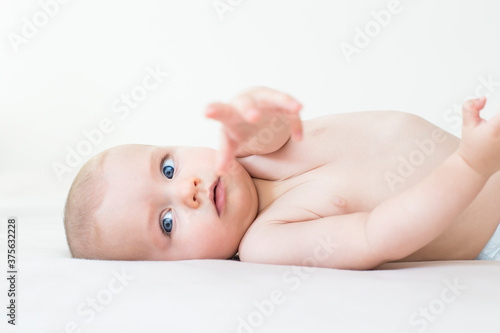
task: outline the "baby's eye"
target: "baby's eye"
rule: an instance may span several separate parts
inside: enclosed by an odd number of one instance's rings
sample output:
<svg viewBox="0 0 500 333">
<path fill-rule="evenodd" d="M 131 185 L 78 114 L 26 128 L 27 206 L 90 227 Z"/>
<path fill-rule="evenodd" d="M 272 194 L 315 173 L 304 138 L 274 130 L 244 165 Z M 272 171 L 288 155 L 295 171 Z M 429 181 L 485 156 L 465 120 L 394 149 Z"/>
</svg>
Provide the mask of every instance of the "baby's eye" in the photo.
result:
<svg viewBox="0 0 500 333">
<path fill-rule="evenodd" d="M 166 233 L 168 236 L 172 230 L 173 226 L 173 221 L 171 211 L 168 211 L 163 218 L 161 222 L 161 227 L 164 233 Z"/>
<path fill-rule="evenodd" d="M 173 160 L 172 158 L 167 158 L 163 163 L 162 169 L 163 173 L 167 178 L 172 179 L 174 173 Z"/>
</svg>

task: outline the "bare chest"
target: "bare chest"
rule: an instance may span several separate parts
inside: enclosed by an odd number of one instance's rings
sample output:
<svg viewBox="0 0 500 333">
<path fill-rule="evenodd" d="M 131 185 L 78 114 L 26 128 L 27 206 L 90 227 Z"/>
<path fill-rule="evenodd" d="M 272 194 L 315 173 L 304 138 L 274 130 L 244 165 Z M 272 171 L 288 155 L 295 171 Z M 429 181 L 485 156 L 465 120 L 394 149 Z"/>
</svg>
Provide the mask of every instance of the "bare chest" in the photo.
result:
<svg viewBox="0 0 500 333">
<path fill-rule="evenodd" d="M 273 221 L 283 221 L 294 222 L 299 221 L 312 220 L 328 216 L 345 214 L 349 213 L 352 209 L 349 205 L 341 186 L 334 177 L 328 177 L 326 169 L 321 168 L 302 176 L 287 181 L 273 182 L 258 179 L 254 179 L 254 183 L 258 189 L 259 195 L 259 211 L 258 220 Z"/>
<path fill-rule="evenodd" d="M 253 177 L 259 196 L 259 214 L 268 220 L 272 219 L 291 221 L 308 220 L 335 215 L 363 211 L 370 211 L 384 200 L 416 183 L 430 172 L 450 154 L 456 146 L 452 138 L 448 141 L 451 145 L 431 142 L 433 126 L 424 126 L 412 137 L 395 117 L 378 116 L 360 113 L 348 116 L 341 115 L 327 116 L 304 122 L 304 139 L 300 142 L 290 141 L 277 152 L 263 156 L 248 156 L 240 161 Z M 426 142 L 433 145 L 432 157 L 417 149 L 420 142 Z M 424 160 L 408 165 L 401 166 L 402 160 L 408 161 L 415 152 Z"/>
</svg>

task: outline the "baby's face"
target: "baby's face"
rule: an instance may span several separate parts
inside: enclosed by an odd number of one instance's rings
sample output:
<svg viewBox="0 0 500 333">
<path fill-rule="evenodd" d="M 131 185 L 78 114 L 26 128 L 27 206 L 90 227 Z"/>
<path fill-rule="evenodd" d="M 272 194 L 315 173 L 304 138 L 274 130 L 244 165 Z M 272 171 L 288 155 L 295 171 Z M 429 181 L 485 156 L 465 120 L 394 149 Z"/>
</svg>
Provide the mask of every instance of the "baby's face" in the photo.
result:
<svg viewBox="0 0 500 333">
<path fill-rule="evenodd" d="M 110 259 L 135 260 L 227 259 L 236 253 L 239 244 L 246 231 L 255 218 L 257 212 L 258 202 L 256 189 L 251 177 L 239 163 L 229 172 L 222 174 L 220 178 L 225 194 L 225 204 L 219 216 L 213 197 L 213 188 L 218 179 L 215 167 L 215 150 L 203 147 L 160 147 L 140 145 L 127 145 L 113 148 L 105 159 L 103 165 L 103 172 L 105 192 L 100 206 L 96 213 L 96 226 L 98 250 L 99 257 Z"/>
</svg>

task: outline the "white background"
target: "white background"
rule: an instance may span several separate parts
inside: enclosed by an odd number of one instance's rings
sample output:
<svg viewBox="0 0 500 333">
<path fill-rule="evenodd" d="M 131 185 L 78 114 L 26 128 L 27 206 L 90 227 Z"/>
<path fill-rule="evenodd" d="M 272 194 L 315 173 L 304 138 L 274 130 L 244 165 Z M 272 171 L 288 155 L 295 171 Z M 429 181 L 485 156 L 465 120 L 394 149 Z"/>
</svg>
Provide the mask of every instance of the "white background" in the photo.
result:
<svg viewBox="0 0 500 333">
<path fill-rule="evenodd" d="M 308 119 L 327 114 L 367 110 L 395 109 L 417 114 L 457 135 L 461 134 L 457 108 L 466 98 L 478 92 L 489 95 L 486 117 L 499 108 L 500 3 L 494 0 L 396 1 L 398 12 L 385 20 L 390 23 L 378 28 L 373 14 L 387 11 L 390 1 L 233 1 L 232 10 L 219 14 L 214 7 L 215 1 L 123 1 L 71 0 L 54 8 L 53 1 L 1 0 L 0 9 L 0 216 L 33 217 L 53 216 L 54 228 L 62 227 L 62 210 L 68 189 L 79 168 L 90 156 L 115 145 L 127 143 L 142 143 L 158 145 L 199 145 L 218 148 L 220 124 L 203 117 L 204 106 L 213 101 L 227 101 L 244 88 L 255 85 L 264 85 L 290 93 L 304 104 L 302 119 Z M 115 126 L 78 165 L 58 178 L 53 164 L 66 165 L 67 147 L 74 149 L 86 139 L 83 132 L 96 129 L 103 118 L 109 118 Z M 114 112 L 113 104 L 141 84 L 149 66 L 169 74 L 126 118 Z M 372 28 L 369 43 L 348 59 L 341 49 L 342 42 L 356 47 L 355 39 L 359 31 Z M 43 12 L 42 4 L 51 3 L 52 18 Z M 491 80 L 497 85 L 489 90 L 481 83 Z M 20 43 L 23 32 L 29 31 L 34 35 Z M 27 27 L 28 22 L 35 25 L 35 33 Z"/>
</svg>

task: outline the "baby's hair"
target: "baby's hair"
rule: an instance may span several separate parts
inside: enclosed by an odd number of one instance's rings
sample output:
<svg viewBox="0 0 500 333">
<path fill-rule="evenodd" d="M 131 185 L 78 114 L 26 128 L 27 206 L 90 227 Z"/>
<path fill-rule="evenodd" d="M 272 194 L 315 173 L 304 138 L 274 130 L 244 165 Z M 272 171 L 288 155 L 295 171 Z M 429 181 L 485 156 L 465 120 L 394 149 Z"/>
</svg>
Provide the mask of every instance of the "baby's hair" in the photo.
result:
<svg viewBox="0 0 500 333">
<path fill-rule="evenodd" d="M 104 186 L 103 181 L 100 177 L 102 166 L 108 151 L 105 151 L 93 157 L 83 165 L 73 182 L 69 191 L 64 210 L 64 223 L 68 245 L 73 258 L 77 258 L 92 259 L 96 258 L 97 248 L 98 244 L 95 226 L 95 212 L 99 207 L 104 195 Z"/>
</svg>

